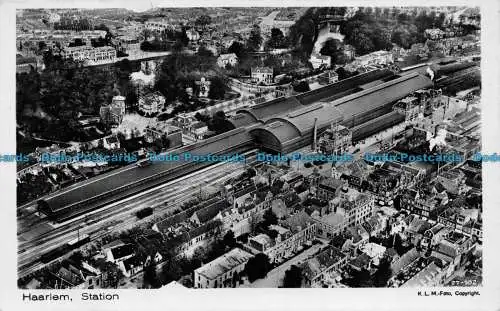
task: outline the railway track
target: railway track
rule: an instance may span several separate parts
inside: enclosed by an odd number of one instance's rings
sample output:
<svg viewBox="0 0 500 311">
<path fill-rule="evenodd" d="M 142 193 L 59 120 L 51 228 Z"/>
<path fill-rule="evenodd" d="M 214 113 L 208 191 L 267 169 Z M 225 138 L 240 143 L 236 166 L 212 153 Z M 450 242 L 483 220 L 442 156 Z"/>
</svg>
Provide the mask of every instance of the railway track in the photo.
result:
<svg viewBox="0 0 500 311">
<path fill-rule="evenodd" d="M 114 231 L 121 231 L 141 223 L 149 221 L 154 217 L 165 213 L 177 207 L 184 202 L 192 198 L 193 194 L 199 190 L 196 184 L 205 183 L 209 185 L 227 180 L 243 172 L 244 167 L 238 167 L 230 168 L 231 174 L 227 173 L 227 169 L 219 169 L 231 164 L 222 163 L 204 169 L 200 172 L 195 172 L 178 179 L 156 187 L 145 192 L 118 202 L 110 204 L 98 210 L 94 211 L 91 215 L 83 217 L 83 225 L 81 218 L 77 218 L 31 241 L 21 243 L 18 252 L 18 277 L 25 276 L 46 266 L 39 261 L 39 256 L 62 245 L 73 238 L 74 231 L 81 225 L 80 234 L 89 234 L 91 242 L 97 240 Z M 134 212 L 148 206 L 153 207 L 155 211 L 153 215 L 138 221 Z M 257 150 L 253 149 L 243 154 L 248 158 L 247 164 L 255 163 Z M 183 189 L 187 187 L 176 186 L 165 191 L 162 187 L 177 184 L 188 183 L 190 191 L 179 191 L 179 187 Z M 201 176 L 204 180 L 196 180 L 197 176 Z M 172 201 L 172 204 L 164 204 L 165 201 Z M 47 264 L 61 259 L 57 258 Z"/>
</svg>

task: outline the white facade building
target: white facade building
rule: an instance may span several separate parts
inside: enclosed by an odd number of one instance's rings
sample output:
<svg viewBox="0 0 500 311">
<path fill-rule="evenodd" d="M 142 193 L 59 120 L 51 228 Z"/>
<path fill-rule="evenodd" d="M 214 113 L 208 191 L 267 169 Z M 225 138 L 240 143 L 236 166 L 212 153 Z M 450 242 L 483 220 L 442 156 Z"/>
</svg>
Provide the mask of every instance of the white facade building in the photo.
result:
<svg viewBox="0 0 500 311">
<path fill-rule="evenodd" d="M 154 92 L 156 93 L 150 93 L 145 95 L 141 95 L 138 102 L 139 110 L 143 112 L 144 114 L 149 115 L 153 115 L 158 113 L 161 112 L 164 107 L 165 103 L 165 98 L 158 92 Z"/>
<path fill-rule="evenodd" d="M 194 288 L 213 288 L 232 287 L 237 285 L 236 279 L 238 278 L 237 274 L 244 270 L 245 265 L 252 256 L 252 254 L 238 248 L 236 248 L 204 265 L 194 271 Z"/>
</svg>

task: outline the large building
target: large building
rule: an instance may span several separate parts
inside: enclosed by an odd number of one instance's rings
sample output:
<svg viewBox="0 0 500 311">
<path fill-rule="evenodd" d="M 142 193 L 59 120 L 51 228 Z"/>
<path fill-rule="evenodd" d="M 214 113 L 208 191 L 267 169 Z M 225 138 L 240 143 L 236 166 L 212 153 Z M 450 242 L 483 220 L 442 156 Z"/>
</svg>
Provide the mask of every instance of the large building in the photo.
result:
<svg viewBox="0 0 500 311">
<path fill-rule="evenodd" d="M 258 83 L 269 84 L 273 83 L 273 68 L 267 67 L 254 67 L 256 68 L 251 68 L 251 78 L 253 83 Z"/>
<path fill-rule="evenodd" d="M 141 94 L 139 98 L 138 105 L 139 111 L 143 112 L 147 116 L 152 116 L 157 114 L 163 110 L 165 103 L 165 99 L 162 94 L 158 92 L 148 93 L 143 95 Z"/>
<path fill-rule="evenodd" d="M 236 248 L 204 265 L 194 271 L 194 288 L 210 288 L 235 287 L 239 282 L 238 274 L 244 270 L 245 265 L 253 255 L 245 251 L 238 248 Z"/>
<path fill-rule="evenodd" d="M 100 109 L 100 118 L 102 123 L 112 125 L 118 125 L 122 122 L 125 111 L 125 96 L 114 96 L 111 103 L 109 105 L 101 106 Z"/>
<path fill-rule="evenodd" d="M 342 125 L 352 130 L 352 141 L 357 141 L 404 120 L 404 116 L 392 111 L 393 104 L 398 100 L 403 98 L 417 90 L 430 87 L 433 82 L 427 77 L 414 72 L 403 76 L 395 75 L 386 70 L 376 70 L 292 97 L 283 97 L 248 108 L 239 110 L 230 121 L 234 127 L 248 127 L 258 146 L 268 151 L 286 153 L 313 143 L 314 131 L 316 127 L 318 138 L 332 123 Z"/>
<path fill-rule="evenodd" d="M 401 76 L 384 69 L 365 73 L 321 88 L 294 96 L 280 98 L 237 111 L 236 115 L 227 121 L 235 128 L 231 131 L 201 141 L 193 145 L 173 150 L 174 154 L 189 151 L 194 154 L 241 152 L 255 147 L 268 151 L 281 153 L 295 150 L 311 144 L 313 140 L 315 127 L 319 135 L 333 124 L 340 124 L 353 130 L 352 140 L 356 141 L 390 126 L 394 121 L 394 117 L 405 118 L 392 110 L 394 103 L 417 90 L 432 87 L 432 81 L 426 76 L 416 73 L 411 73 Z M 100 178 L 87 180 L 76 190 L 70 190 L 40 202 L 40 209 L 54 219 L 60 221 L 79 215 L 120 198 L 134 193 L 209 165 L 209 163 L 156 162 L 146 167 L 128 168 Z"/>
<path fill-rule="evenodd" d="M 63 56 L 66 58 L 71 58 L 77 61 L 91 61 L 95 63 L 112 61 L 116 61 L 116 50 L 109 46 L 99 47 L 95 48 L 87 46 L 80 46 L 76 47 L 68 47 L 63 50 Z"/>
<path fill-rule="evenodd" d="M 145 28 L 152 31 L 160 32 L 164 32 L 168 30 L 174 30 L 175 28 L 174 26 L 168 23 L 161 21 L 149 21 L 145 23 Z"/>
<path fill-rule="evenodd" d="M 227 54 L 222 54 L 218 57 L 217 61 L 217 65 L 222 68 L 226 68 L 227 65 L 234 66 L 238 63 L 238 58 L 235 53 L 231 53 Z"/>
<path fill-rule="evenodd" d="M 319 138 L 318 143 L 318 147 L 321 151 L 326 154 L 341 154 L 347 152 L 352 143 L 352 132 L 346 127 L 341 125 L 333 126 L 329 129 L 327 129 L 323 135 Z"/>
</svg>

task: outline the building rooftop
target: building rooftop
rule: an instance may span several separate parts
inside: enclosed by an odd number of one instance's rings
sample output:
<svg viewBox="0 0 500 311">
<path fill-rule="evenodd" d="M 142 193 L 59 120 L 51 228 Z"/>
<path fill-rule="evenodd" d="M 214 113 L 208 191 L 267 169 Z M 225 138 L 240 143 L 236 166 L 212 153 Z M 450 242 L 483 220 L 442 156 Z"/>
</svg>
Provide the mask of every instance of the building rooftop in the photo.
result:
<svg viewBox="0 0 500 311">
<path fill-rule="evenodd" d="M 321 220 L 322 221 L 332 226 L 336 226 L 342 224 L 344 221 L 344 217 L 342 214 L 336 213 L 331 213 L 322 217 Z"/>
<path fill-rule="evenodd" d="M 397 261 L 392 264 L 391 265 L 392 274 L 395 275 L 405 268 L 420 257 L 420 253 L 415 249 L 417 248 L 412 248 L 407 252 L 400 257 Z"/>
<path fill-rule="evenodd" d="M 221 200 L 219 201 L 214 203 L 204 208 L 199 210 L 194 213 L 200 222 L 201 223 L 205 223 L 215 218 L 219 212 L 221 212 L 230 206 L 229 202 L 226 200 Z"/>
<path fill-rule="evenodd" d="M 335 191 L 339 189 L 345 185 L 345 183 L 343 180 L 331 178 L 329 176 L 328 178 L 324 178 L 319 184 L 319 188 L 320 188 L 331 191 Z"/>
<path fill-rule="evenodd" d="M 427 266 L 402 285 L 402 287 L 423 287 L 428 286 L 433 284 L 434 279 L 438 274 L 442 273 L 442 269 L 437 266 L 433 261 L 432 263 Z"/>
<path fill-rule="evenodd" d="M 252 74 L 255 73 L 260 73 L 273 74 L 273 68 L 267 67 L 252 67 L 251 70 Z"/>
<path fill-rule="evenodd" d="M 211 280 L 215 279 L 219 276 L 233 269 L 238 266 L 247 262 L 253 255 L 245 251 L 238 248 L 236 248 L 206 264 L 199 268 L 195 270 L 197 273 L 202 275 Z"/>
<path fill-rule="evenodd" d="M 364 245 L 362 249 L 362 252 L 366 254 L 371 258 L 376 258 L 374 257 L 380 256 L 385 253 L 386 249 L 387 248 L 383 246 L 375 243 L 368 243 Z"/>
<path fill-rule="evenodd" d="M 283 221 L 282 220 L 282 225 L 287 228 L 289 228 L 292 233 L 296 233 L 307 228 L 308 227 L 313 223 L 313 219 L 304 211 L 303 210 L 301 211 L 296 213 L 292 215 Z"/>
<path fill-rule="evenodd" d="M 340 250 L 332 246 L 328 246 L 314 257 L 306 261 L 303 266 L 303 272 L 307 278 L 311 280 L 321 273 L 326 270 L 330 267 L 346 257 Z"/>
<path fill-rule="evenodd" d="M 273 240 L 266 234 L 262 233 L 250 238 L 252 240 L 262 245 L 271 245 L 274 243 Z"/>
</svg>

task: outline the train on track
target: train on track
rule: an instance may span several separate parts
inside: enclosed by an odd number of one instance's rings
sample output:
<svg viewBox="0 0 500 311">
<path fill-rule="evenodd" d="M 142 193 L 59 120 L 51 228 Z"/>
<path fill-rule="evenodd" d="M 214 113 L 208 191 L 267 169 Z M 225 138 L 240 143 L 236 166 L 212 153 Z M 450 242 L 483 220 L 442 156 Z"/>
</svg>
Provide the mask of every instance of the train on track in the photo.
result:
<svg viewBox="0 0 500 311">
<path fill-rule="evenodd" d="M 40 261 L 45 264 L 46 264 L 54 260 L 63 256 L 69 252 L 78 248 L 90 242 L 90 237 L 87 233 L 77 238 L 66 243 L 50 251 L 45 253 L 40 256 Z"/>
</svg>

